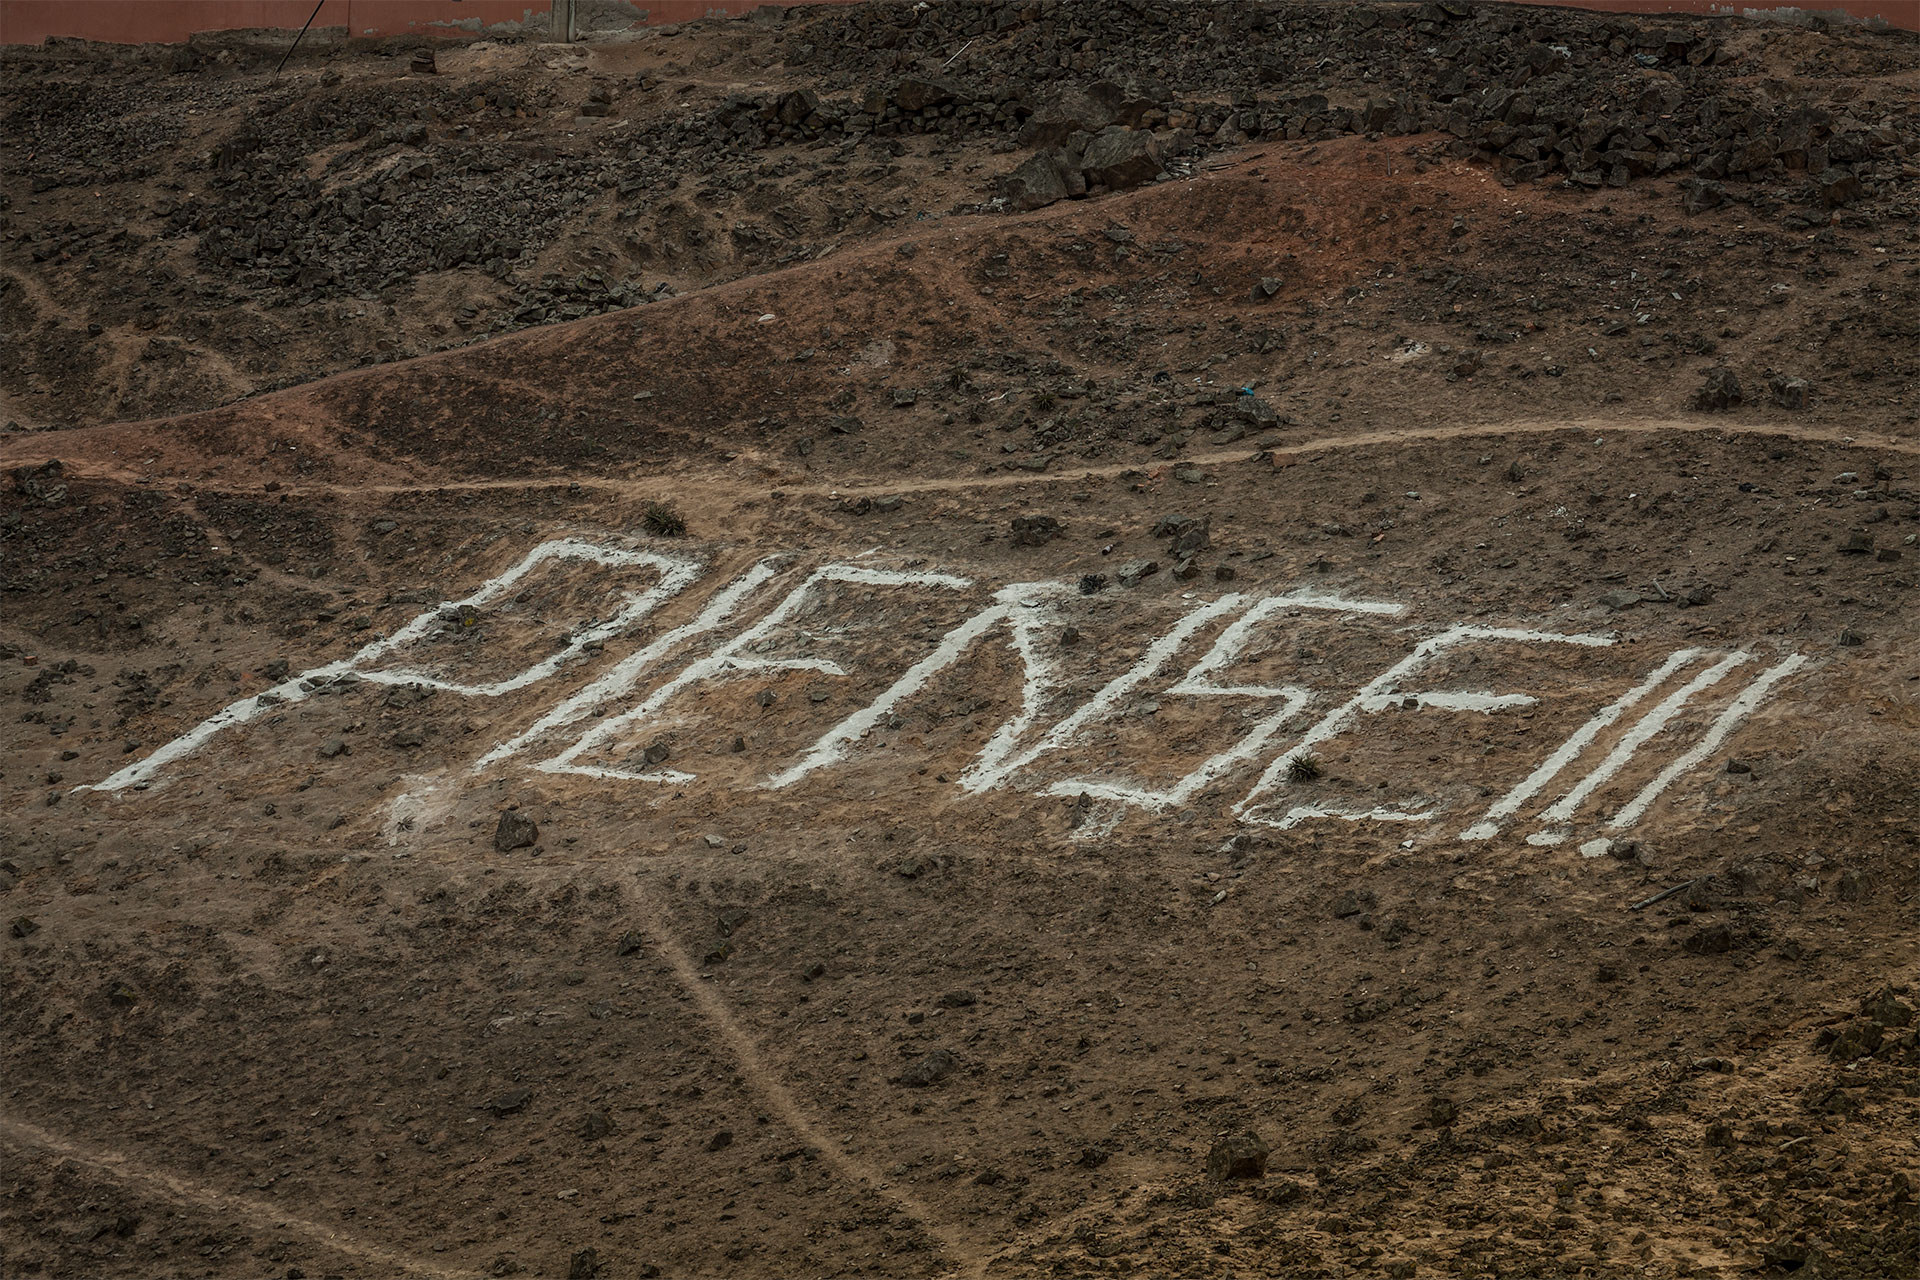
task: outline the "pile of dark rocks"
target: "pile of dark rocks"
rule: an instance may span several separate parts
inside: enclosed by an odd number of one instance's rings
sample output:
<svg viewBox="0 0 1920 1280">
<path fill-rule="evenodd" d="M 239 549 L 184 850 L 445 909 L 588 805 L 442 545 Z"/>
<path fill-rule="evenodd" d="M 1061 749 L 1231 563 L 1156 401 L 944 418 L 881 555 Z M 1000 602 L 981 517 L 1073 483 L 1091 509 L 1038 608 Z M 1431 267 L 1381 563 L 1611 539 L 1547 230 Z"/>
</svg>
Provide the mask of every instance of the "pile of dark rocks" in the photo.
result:
<svg viewBox="0 0 1920 1280">
<path fill-rule="evenodd" d="M 1155 153 L 1182 150 L 1189 137 L 1208 147 L 1262 141 L 1445 132 L 1454 155 L 1488 160 L 1514 181 L 1556 181 L 1601 188 L 1664 175 L 1688 179 L 1682 196 L 1692 210 L 1736 199 L 1727 182 L 1784 183 L 1790 200 L 1827 209 L 1890 191 L 1920 154 L 1920 118 L 1850 114 L 1842 105 L 1757 97 L 1736 81 L 1753 71 L 1729 50 L 1730 22 L 1481 5 L 1459 0 L 1410 6 L 1150 2 L 1146 0 L 950 0 L 927 9 L 875 5 L 825 11 L 790 32 L 787 64 L 866 70 L 880 50 L 929 56 L 952 50 L 952 72 L 938 83 L 908 78 L 865 91 L 855 112 L 833 103 L 761 104 L 761 135 L 777 146 L 790 129 L 1011 132 L 1023 146 L 1064 147 L 1068 135 L 1035 140 L 1030 122 L 1063 96 L 1148 100 L 1152 116 L 1132 124 L 1161 132 Z M 1070 149 L 1024 167 L 1007 195 L 1029 208 L 1059 186 L 1076 195 L 1076 175 L 1097 187 Z M 1909 47 L 1904 32 L 1857 36 Z M 1109 144 L 1138 157 L 1151 148 L 1135 141 Z M 1804 25 L 1825 30 L 1826 20 L 1814 15 Z"/>
</svg>

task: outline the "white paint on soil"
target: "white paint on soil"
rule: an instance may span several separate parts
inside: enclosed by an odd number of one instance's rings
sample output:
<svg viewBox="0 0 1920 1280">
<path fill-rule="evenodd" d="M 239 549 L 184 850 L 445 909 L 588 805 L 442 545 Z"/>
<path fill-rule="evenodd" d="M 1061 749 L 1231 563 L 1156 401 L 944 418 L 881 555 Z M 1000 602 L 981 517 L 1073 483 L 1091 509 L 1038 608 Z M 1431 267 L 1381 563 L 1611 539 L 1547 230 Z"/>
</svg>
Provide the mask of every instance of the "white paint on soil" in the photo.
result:
<svg viewBox="0 0 1920 1280">
<path fill-rule="evenodd" d="M 1306 591 L 1261 600 L 1222 631 L 1212 648 L 1167 692 L 1167 696 L 1247 697 L 1278 701 L 1279 708 L 1262 718 L 1233 745 L 1211 756 L 1169 788 L 1156 790 L 1140 784 L 1088 778 L 1066 780 L 1051 785 L 1044 794 L 1061 796 L 1084 795 L 1150 810 L 1160 810 L 1185 804 L 1216 781 L 1259 757 L 1271 739 L 1311 701 L 1311 692 L 1294 686 L 1221 685 L 1216 677 L 1240 658 L 1258 626 L 1275 616 L 1306 608 L 1344 613 L 1398 616 L 1405 606 L 1375 601 L 1359 601 Z"/>
<path fill-rule="evenodd" d="M 662 582 L 641 598 L 650 609 L 666 597 L 659 594 L 671 577 L 678 591 L 699 574 L 698 566 L 686 561 L 601 546 L 574 539 L 563 539 L 538 545 L 509 570 L 485 583 L 468 597 L 427 610 L 390 636 L 370 642 L 350 658 L 308 670 L 262 693 L 237 701 L 142 759 L 99 782 L 74 789 L 112 792 L 152 782 L 163 768 L 194 753 L 221 732 L 250 722 L 264 711 L 307 699 L 313 691 L 350 673 L 385 683 L 421 681 L 418 675 L 401 676 L 396 682 L 364 671 L 365 667 L 419 640 L 442 622 L 445 610 L 481 606 L 508 589 L 546 560 L 561 557 L 583 558 L 610 565 L 646 565 L 662 572 Z M 576 644 L 512 679 L 487 687 L 497 694 L 512 691 L 552 673 L 567 658 L 580 652 L 586 641 L 576 638 Z"/>
<path fill-rule="evenodd" d="M 522 733 L 484 754 L 472 768 L 477 772 L 516 753 L 553 730 L 588 716 L 612 699 L 626 694 L 649 668 L 690 639 L 720 627 L 743 602 L 778 572 L 772 562 L 759 562 L 715 596 L 694 619 L 657 637 L 654 641 L 619 662 L 605 674 L 548 712 Z"/>
<path fill-rule="evenodd" d="M 1290 827 L 1310 816 L 1351 816 L 1343 813 L 1299 814 L 1300 807 L 1291 808 L 1283 818 L 1275 820 L 1258 816 L 1265 797 L 1287 785 L 1294 760 L 1311 755 L 1315 747 L 1343 732 L 1350 720 L 1363 712 L 1402 702 L 1409 695 L 1418 703 L 1448 696 L 1432 693 L 1405 695 L 1394 692 L 1403 681 L 1437 655 L 1455 647 L 1475 642 L 1552 643 L 1604 648 L 1615 643 L 1611 636 L 1580 633 L 1565 634 L 1513 628 L 1495 628 L 1459 625 L 1419 643 L 1413 652 L 1378 676 L 1319 721 L 1290 749 L 1272 762 L 1235 809 L 1236 817 L 1260 825 Z M 1405 817 L 1390 820 L 1414 821 L 1425 818 Z M 1497 699 L 1501 695 L 1479 695 Z"/>
<path fill-rule="evenodd" d="M 1048 605 L 1065 591 L 1063 584 L 1016 584 L 995 593 L 994 604 L 948 632 L 933 652 L 910 668 L 870 705 L 842 720 L 818 740 L 795 765 L 769 778 L 764 785 L 774 790 L 787 787 L 818 770 L 841 761 L 854 742 L 883 722 L 901 703 L 925 686 L 933 677 L 956 662 L 971 645 L 1004 623 L 1011 628 L 1013 641 L 1025 664 L 1022 707 L 1015 721 L 1023 726 L 1037 713 L 1045 661 L 1036 642 L 1035 627 L 1051 617 Z"/>
<path fill-rule="evenodd" d="M 776 634 L 810 603 L 810 596 L 821 583 L 836 582 L 884 587 L 911 586 L 963 589 L 972 585 L 971 580 L 952 575 L 914 571 L 877 570 L 837 563 L 817 570 L 757 623 L 712 654 L 690 664 L 630 710 L 598 722 L 560 754 L 535 766 L 542 771 L 655 782 L 693 782 L 694 775 L 662 769 L 631 770 L 578 764 L 580 758 L 620 736 L 633 733 L 678 694 L 691 687 L 760 670 L 809 670 L 836 676 L 846 674 L 837 663 L 813 658 L 769 659 L 753 655 L 753 648 Z"/>
<path fill-rule="evenodd" d="M 1247 712 L 1248 728 L 1169 787 L 1153 787 L 1129 778 L 1078 777 L 1046 785 L 1044 794 L 1087 800 L 1074 840 L 1098 839 L 1132 810 L 1177 807 L 1266 755 L 1276 737 L 1315 699 L 1311 691 L 1288 684 L 1234 684 L 1225 678 L 1270 619 L 1309 610 L 1394 619 L 1405 606 L 1305 590 L 1262 599 L 1234 593 L 1191 608 L 1119 675 L 1042 732 L 1038 727 L 1064 690 L 1053 629 L 1074 589 L 1071 583 L 1033 582 L 1005 586 L 868 705 L 842 719 L 762 787 L 783 789 L 841 762 L 907 702 L 1001 628 L 1024 665 L 1019 710 L 997 728 L 957 782 L 970 795 L 1012 784 L 1044 755 L 1071 749 L 1085 734 L 1121 713 L 1178 653 L 1218 625 L 1215 642 L 1162 696 L 1255 699 L 1271 705 Z M 499 697 L 544 681 L 647 618 L 701 577 L 702 567 L 687 559 L 561 538 L 541 545 L 463 599 L 432 608 L 347 659 L 320 666 L 225 708 L 145 758 L 80 791 L 143 788 L 224 731 L 313 696 L 334 682 L 422 685 L 468 697 Z M 658 574 L 654 586 L 625 593 L 610 619 L 582 624 L 562 648 L 507 679 L 470 685 L 417 669 L 377 670 L 462 611 L 496 603 L 540 567 L 565 560 Z M 1611 646 L 1612 636 L 1461 625 L 1431 636 L 1320 719 L 1268 765 L 1233 811 L 1240 821 L 1285 829 L 1315 820 L 1429 822 L 1440 807 L 1424 796 L 1367 809 L 1299 802 L 1272 816 L 1295 761 L 1353 727 L 1357 719 L 1396 708 L 1488 714 L 1536 705 L 1533 695 L 1479 690 L 1402 691 L 1402 684 L 1441 653 L 1475 642 Z M 813 571 L 756 623 L 684 667 L 630 708 L 594 722 L 560 753 L 534 766 L 544 772 L 683 785 L 698 779 L 682 769 L 584 763 L 585 757 L 637 732 L 683 692 L 757 671 L 812 671 L 835 677 L 847 674 L 838 663 L 815 657 L 763 658 L 774 637 L 821 603 L 819 588 L 830 583 L 961 591 L 975 584 L 955 574 L 878 569 L 842 562 Z M 548 710 L 524 731 L 484 753 L 470 771 L 482 771 L 624 700 L 671 655 L 728 626 L 780 571 L 783 558 L 756 564 L 712 597 L 692 619 L 663 633 Z M 1754 656 L 1741 650 L 1727 654 L 1670 692 L 1618 739 L 1597 766 L 1540 815 L 1528 844 L 1552 848 L 1573 838 L 1569 820 L 1700 695 Z M 1685 647 L 1593 716 L 1458 838 L 1490 839 L 1632 711 L 1707 653 Z M 1807 659 L 1796 654 L 1767 669 L 1724 709 L 1692 747 L 1671 761 L 1605 824 L 1613 832 L 1637 825 L 1673 783 L 1712 755 Z M 407 846 L 424 826 L 442 823 L 459 793 L 443 779 L 418 777 L 388 806 L 381 830 L 390 847 Z M 1585 858 L 1605 856 L 1613 840 L 1593 837 L 1578 846 Z"/>
<path fill-rule="evenodd" d="M 1610 828 L 1625 829 L 1638 822 L 1662 792 L 1676 779 L 1697 766 L 1717 749 L 1729 734 L 1767 698 L 1778 684 L 1806 664 L 1808 659 L 1801 655 L 1793 655 L 1763 672 L 1733 701 L 1712 724 L 1699 743 L 1672 761 L 1607 823 Z"/>
<path fill-rule="evenodd" d="M 407 856 L 411 846 L 425 831 L 444 826 L 459 797 L 459 789 L 438 775 L 408 775 L 400 780 L 408 787 L 389 804 L 382 831 L 389 847 L 396 849 L 395 857 Z"/>
<path fill-rule="evenodd" d="M 579 628 L 562 649 L 508 679 L 480 685 L 458 684 L 418 670 L 358 670 L 363 680 L 390 685 L 418 684 L 463 696 L 498 697 L 546 679 L 589 648 L 632 627 L 701 576 L 702 568 L 694 562 L 659 554 L 604 547 L 569 539 L 542 544 L 508 572 L 484 584 L 478 591 L 454 605 L 442 605 L 436 614 L 489 604 L 512 590 L 530 572 L 549 560 L 582 559 L 611 568 L 652 568 L 660 574 L 660 581 L 644 592 L 628 595 L 626 604 L 608 620 Z"/>
<path fill-rule="evenodd" d="M 1254 819 L 1264 825 L 1285 830 L 1311 819 L 1332 818 L 1353 821 L 1423 822 L 1431 820 L 1436 811 L 1410 812 L 1379 807 L 1363 810 L 1348 809 L 1341 806 L 1293 806 L 1281 819 L 1271 821 Z"/>
<path fill-rule="evenodd" d="M 1246 597 L 1232 594 L 1191 610 L 1165 634 L 1151 644 L 1134 664 L 1028 747 L 1016 750 L 1013 745 L 1018 739 L 1012 723 L 1002 727 L 959 780 L 963 788 L 975 795 L 1002 786 L 1016 773 L 1042 755 L 1064 746 L 1088 726 L 1106 717 L 1124 697 L 1148 679 L 1197 632 L 1219 618 L 1240 608 Z"/>
<path fill-rule="evenodd" d="M 1735 668 L 1750 660 L 1752 654 L 1738 650 L 1700 673 L 1662 700 L 1625 734 L 1598 766 L 1557 802 L 1542 813 L 1540 821 L 1554 826 L 1568 822 L 1589 796 L 1618 773 L 1645 743 L 1664 730 L 1694 696 L 1717 683 Z M 1529 843 L 1537 843 L 1529 836 Z"/>
<path fill-rule="evenodd" d="M 1463 831 L 1459 838 L 1466 841 L 1486 840 L 1497 834 L 1503 821 L 1513 815 L 1542 790 L 1591 744 L 1596 737 L 1683 667 L 1703 653 L 1699 648 L 1686 648 L 1671 654 L 1651 675 L 1595 714 L 1519 784 L 1493 805 L 1479 822 Z"/>
</svg>

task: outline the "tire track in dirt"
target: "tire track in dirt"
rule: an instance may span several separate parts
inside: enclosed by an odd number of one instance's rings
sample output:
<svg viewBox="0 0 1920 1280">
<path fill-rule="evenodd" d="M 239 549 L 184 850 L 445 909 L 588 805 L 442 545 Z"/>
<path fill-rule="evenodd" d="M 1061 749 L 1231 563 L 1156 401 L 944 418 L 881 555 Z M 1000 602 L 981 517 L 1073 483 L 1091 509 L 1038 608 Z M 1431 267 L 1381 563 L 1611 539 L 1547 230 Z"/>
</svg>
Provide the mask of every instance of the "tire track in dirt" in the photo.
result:
<svg viewBox="0 0 1920 1280">
<path fill-rule="evenodd" d="M 875 1196 L 890 1200 L 937 1240 L 956 1270 L 946 1274 L 983 1277 L 988 1259 L 915 1196 L 890 1184 L 878 1171 L 856 1157 L 820 1127 L 761 1056 L 755 1040 L 665 926 L 661 914 L 642 889 L 635 894 L 645 932 L 657 954 L 667 962 L 708 1023 L 718 1032 L 738 1065 L 741 1074 L 785 1124 L 853 1182 Z"/>
<path fill-rule="evenodd" d="M 247 1197 L 232 1195 L 143 1163 L 125 1155 L 68 1139 L 17 1117 L 0 1115 L 0 1142 L 25 1152 L 36 1150 L 77 1165 L 122 1186 L 190 1210 L 214 1214 L 227 1219 L 239 1217 L 255 1229 L 296 1235 L 341 1255 L 358 1259 L 391 1275 L 429 1277 L 435 1280 L 477 1280 L 485 1273 L 441 1266 L 347 1235 L 329 1226 L 293 1215 L 286 1207 Z"/>
</svg>

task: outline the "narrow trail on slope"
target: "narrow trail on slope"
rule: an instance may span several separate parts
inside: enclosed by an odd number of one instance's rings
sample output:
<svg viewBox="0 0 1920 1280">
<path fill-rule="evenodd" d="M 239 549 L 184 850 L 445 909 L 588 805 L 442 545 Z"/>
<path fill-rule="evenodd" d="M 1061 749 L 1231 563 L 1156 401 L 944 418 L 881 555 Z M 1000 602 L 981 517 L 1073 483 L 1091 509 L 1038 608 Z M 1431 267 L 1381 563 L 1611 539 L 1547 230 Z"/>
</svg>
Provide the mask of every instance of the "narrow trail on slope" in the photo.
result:
<svg viewBox="0 0 1920 1280">
<path fill-rule="evenodd" d="M 771 487 L 793 496 L 859 497 L 993 490 L 1112 477 L 1131 471 L 1161 472 L 1182 465 L 1216 465 L 1250 460 L 1258 454 L 1243 447 L 1166 459 L 1134 460 L 1049 471 L 899 481 L 746 485 L 741 480 L 668 473 L 644 479 L 557 475 L 435 482 L 346 484 L 291 482 L 283 492 L 290 497 L 329 494 L 341 496 L 549 489 L 566 486 L 641 499 L 661 497 L 662 485 L 670 482 L 678 492 L 712 494 Z M 1413 445 L 1472 439 L 1576 431 L 1600 434 L 1749 436 L 1920 456 L 1920 439 L 1875 433 L 1849 433 L 1840 429 L 1673 419 L 1612 420 L 1572 419 L 1543 422 L 1478 423 L 1383 430 L 1308 440 L 1269 449 L 1276 470 L 1309 456 L 1395 444 Z M 131 483 L 153 479 L 125 466 L 88 468 L 84 459 L 77 465 L 68 463 L 71 476 Z M 253 488 L 193 482 L 192 491 L 250 493 Z M 6 456 L 15 451 L 0 451 L 0 468 L 24 464 L 25 457 Z M 737 460 L 771 465 L 750 451 L 741 451 Z"/>
<path fill-rule="evenodd" d="M 432 1277 L 436 1280 L 477 1280 L 485 1273 L 440 1266 L 345 1234 L 333 1228 L 292 1214 L 286 1207 L 248 1197 L 231 1195 L 208 1185 L 188 1180 L 125 1155 L 74 1141 L 16 1117 L 0 1115 L 0 1142 L 25 1152 L 36 1150 L 77 1165 L 126 1188 L 195 1211 L 206 1212 L 228 1219 L 239 1217 L 258 1230 L 292 1234 L 344 1256 L 356 1258 L 393 1275 Z"/>
<path fill-rule="evenodd" d="M 700 1008 L 701 1013 L 725 1041 L 744 1077 L 788 1127 L 823 1154 L 841 1173 L 870 1194 L 892 1201 L 939 1241 L 948 1258 L 968 1277 L 984 1276 L 987 1259 L 958 1236 L 929 1207 L 910 1193 L 895 1187 L 875 1169 L 850 1153 L 812 1118 L 773 1069 L 762 1058 L 754 1038 L 736 1019 L 731 1009 L 672 936 L 654 903 L 643 888 L 635 893 L 647 935 L 655 951 L 670 965 L 676 978 Z"/>
</svg>

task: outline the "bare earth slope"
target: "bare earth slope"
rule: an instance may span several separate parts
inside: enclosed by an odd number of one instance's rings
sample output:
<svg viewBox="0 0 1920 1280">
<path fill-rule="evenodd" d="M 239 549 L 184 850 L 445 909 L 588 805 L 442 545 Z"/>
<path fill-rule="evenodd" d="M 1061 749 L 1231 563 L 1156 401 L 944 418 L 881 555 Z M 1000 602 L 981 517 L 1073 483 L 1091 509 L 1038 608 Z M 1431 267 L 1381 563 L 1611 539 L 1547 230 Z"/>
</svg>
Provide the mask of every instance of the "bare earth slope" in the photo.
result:
<svg viewBox="0 0 1920 1280">
<path fill-rule="evenodd" d="M 961 138 L 935 216 L 852 223 L 790 261 L 706 261 L 654 301 L 347 372 L 321 297 L 250 307 L 316 324 L 285 348 L 302 384 L 225 403 L 273 377 L 107 393 L 99 370 L 8 385 L 98 398 L 0 437 L 0 1152 L 0 1274 L 28 1276 L 1537 1276 L 1911 1275 L 1920 1265 L 1915 881 L 1920 859 L 1920 445 L 1915 384 L 1916 230 L 1895 183 L 1792 229 L 1730 177 L 1731 204 L 1684 212 L 1674 181 L 1522 181 L 1448 132 L 1222 140 L 1219 123 L 1171 179 L 1020 213 L 978 206 L 1017 156 Z M 1714 45 L 1823 75 L 1906 120 L 1919 59 L 1908 42 L 1714 24 Z M 775 33 L 737 22 L 537 57 L 649 67 L 771 57 Z M 887 7 L 790 19 L 830 97 L 840 37 L 900 19 Z M 485 266 L 453 264 L 407 324 L 451 324 Z M 1030 5 L 1068 62 L 1090 57 L 1064 12 Z M 66 283 L 11 263 L 10 305 Z M 939 69 L 908 31 L 889 75 Z M 763 136 L 755 165 L 806 156 L 806 141 Z M 1457 20 L 1431 5 L 1386 32 Z M 350 86 L 379 51 L 338 59 Z"/>
</svg>

